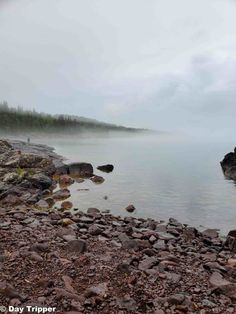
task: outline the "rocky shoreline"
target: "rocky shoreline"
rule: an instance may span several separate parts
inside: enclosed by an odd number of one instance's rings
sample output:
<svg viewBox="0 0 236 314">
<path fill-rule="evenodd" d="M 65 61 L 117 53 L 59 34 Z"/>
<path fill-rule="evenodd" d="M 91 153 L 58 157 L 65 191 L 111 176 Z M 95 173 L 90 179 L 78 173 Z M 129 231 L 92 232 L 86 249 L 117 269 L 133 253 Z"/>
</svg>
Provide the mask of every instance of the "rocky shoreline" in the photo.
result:
<svg viewBox="0 0 236 314">
<path fill-rule="evenodd" d="M 43 154 L 39 154 L 36 147 L 34 152 L 25 144 L 15 145 L 11 142 L 1 140 L 0 146 L 0 306 L 15 306 L 16 314 L 19 307 L 25 308 L 24 313 L 32 313 L 26 310 L 27 305 L 56 308 L 56 313 L 78 314 L 83 313 L 136 313 L 153 313 L 157 314 L 174 313 L 236 313 L 236 231 L 231 231 L 225 241 L 220 238 L 216 230 L 210 229 L 201 232 L 194 228 L 181 223 L 170 217 L 169 222 L 129 217 L 118 217 L 90 207 L 86 212 L 66 210 L 58 212 L 49 205 L 56 202 L 55 193 L 59 194 L 59 199 L 68 197 L 66 187 L 54 193 L 55 184 L 60 181 L 65 186 L 78 179 L 74 174 L 84 177 L 95 178 L 90 164 L 82 163 L 64 166 L 62 158 L 53 153 L 52 149 L 41 146 Z M 25 150 L 19 145 L 26 146 Z M 51 153 L 47 155 L 47 148 Z"/>
</svg>

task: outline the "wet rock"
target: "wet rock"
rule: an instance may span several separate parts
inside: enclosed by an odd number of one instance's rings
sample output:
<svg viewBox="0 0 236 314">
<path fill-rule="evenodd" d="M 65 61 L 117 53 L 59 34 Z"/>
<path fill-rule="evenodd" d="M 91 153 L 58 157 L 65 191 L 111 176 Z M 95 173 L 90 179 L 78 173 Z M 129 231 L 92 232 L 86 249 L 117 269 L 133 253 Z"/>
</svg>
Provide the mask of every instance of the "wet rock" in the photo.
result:
<svg viewBox="0 0 236 314">
<path fill-rule="evenodd" d="M 31 182 L 32 186 L 34 186 L 43 190 L 45 190 L 51 187 L 52 183 L 52 180 L 47 176 L 41 173 L 40 173 L 32 175 L 28 179 L 28 181 Z"/>
<path fill-rule="evenodd" d="M 224 156 L 224 158 L 220 163 L 225 176 L 229 179 L 236 180 L 236 150 L 233 151 L 235 152 L 231 152 Z"/>
<path fill-rule="evenodd" d="M 86 243 L 86 241 L 79 239 L 75 240 L 73 240 L 68 242 L 65 246 L 65 249 L 70 252 L 81 253 L 85 252 L 87 248 Z"/>
<path fill-rule="evenodd" d="M 64 165 L 64 164 L 56 168 L 55 174 L 56 176 L 61 175 L 67 175 L 69 172 L 69 167 L 68 165 Z"/>
<path fill-rule="evenodd" d="M 60 190 L 59 190 L 55 192 L 54 192 L 52 196 L 54 200 L 63 200 L 69 198 L 71 195 L 69 190 L 67 189 L 62 189 Z"/>
<path fill-rule="evenodd" d="M 126 210 L 126 211 L 130 212 L 134 212 L 136 208 L 135 209 L 134 205 L 130 205 L 125 208 Z"/>
<path fill-rule="evenodd" d="M 93 168 L 91 164 L 89 163 L 85 163 L 81 162 L 83 163 L 72 163 L 68 165 L 68 173 L 73 176 L 76 176 L 89 177 L 93 175 Z"/>
<path fill-rule="evenodd" d="M 46 198 L 45 200 L 48 204 L 49 207 L 52 207 L 55 203 L 54 199 L 51 197 Z"/>
<path fill-rule="evenodd" d="M 67 210 L 72 208 L 73 206 L 72 202 L 68 201 L 65 201 L 61 203 L 61 209 L 63 210 Z"/>
<path fill-rule="evenodd" d="M 69 218 L 62 218 L 64 219 L 60 220 L 59 224 L 60 222 L 62 226 L 68 226 L 74 224 L 75 222 Z"/>
<path fill-rule="evenodd" d="M 70 177 L 71 176 L 64 174 L 66 175 L 61 175 L 59 178 L 59 184 L 63 186 L 67 186 L 72 184 L 74 183 L 74 179 Z"/>
<path fill-rule="evenodd" d="M 91 215 L 92 216 L 96 216 L 100 214 L 100 210 L 96 208 L 88 208 L 87 210 L 87 214 Z"/>
<path fill-rule="evenodd" d="M 106 165 L 98 166 L 97 169 L 104 172 L 109 173 L 113 171 L 114 167 L 113 165 L 109 164 Z"/>
<path fill-rule="evenodd" d="M 100 176 L 95 175 L 91 177 L 90 180 L 95 183 L 98 184 L 100 184 L 104 182 L 106 180 L 104 178 Z"/>
</svg>

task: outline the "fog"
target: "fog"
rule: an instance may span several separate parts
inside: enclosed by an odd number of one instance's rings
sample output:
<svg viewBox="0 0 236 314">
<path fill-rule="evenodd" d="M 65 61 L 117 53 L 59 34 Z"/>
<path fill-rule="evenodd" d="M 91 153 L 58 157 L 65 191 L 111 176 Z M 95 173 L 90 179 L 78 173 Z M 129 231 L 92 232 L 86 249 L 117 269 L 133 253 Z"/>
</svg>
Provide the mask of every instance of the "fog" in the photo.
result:
<svg viewBox="0 0 236 314">
<path fill-rule="evenodd" d="M 0 1 L 0 100 L 6 100 L 12 105 L 20 105 L 27 109 L 34 109 L 41 112 L 57 114 L 70 114 L 98 119 L 102 121 L 135 127 L 148 128 L 189 135 L 200 138 L 221 139 L 231 136 L 235 132 L 236 98 L 236 38 L 235 34 L 236 24 L 236 2 L 231 0 L 181 0 L 177 1 L 165 0 L 123 0 L 119 1 L 111 0 L 90 1 L 74 0 L 34 0 Z"/>
</svg>

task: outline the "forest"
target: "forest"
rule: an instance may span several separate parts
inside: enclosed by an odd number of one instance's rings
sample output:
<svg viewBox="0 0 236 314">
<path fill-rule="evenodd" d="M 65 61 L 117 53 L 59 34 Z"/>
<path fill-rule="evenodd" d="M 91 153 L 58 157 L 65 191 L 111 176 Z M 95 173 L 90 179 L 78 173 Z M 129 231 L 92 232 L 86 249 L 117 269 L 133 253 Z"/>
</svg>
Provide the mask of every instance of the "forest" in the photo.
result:
<svg viewBox="0 0 236 314">
<path fill-rule="evenodd" d="M 122 132 L 135 132 L 146 131 L 143 129 L 132 128 L 106 123 L 100 122 L 96 120 L 81 117 L 66 115 L 54 115 L 43 113 L 36 112 L 35 110 L 24 110 L 21 106 L 15 107 L 10 107 L 6 101 L 0 103 L 0 131 L 5 133 L 24 132 L 42 132 L 40 133 L 49 132 L 65 132 L 69 133 L 88 132 L 99 132 L 106 133 L 111 131 Z"/>
</svg>

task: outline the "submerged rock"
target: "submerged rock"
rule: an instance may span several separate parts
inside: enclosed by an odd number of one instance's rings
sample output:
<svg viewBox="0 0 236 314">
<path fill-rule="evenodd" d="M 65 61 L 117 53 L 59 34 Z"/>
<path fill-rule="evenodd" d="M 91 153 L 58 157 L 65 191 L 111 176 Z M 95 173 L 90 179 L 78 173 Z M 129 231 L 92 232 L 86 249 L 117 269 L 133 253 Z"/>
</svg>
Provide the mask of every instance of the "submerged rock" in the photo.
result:
<svg viewBox="0 0 236 314">
<path fill-rule="evenodd" d="M 126 211 L 130 212 L 134 212 L 136 208 L 135 207 L 135 206 L 131 204 L 132 205 L 130 205 L 125 208 L 126 210 Z"/>
<path fill-rule="evenodd" d="M 100 184 L 104 182 L 105 180 L 103 177 L 95 175 L 96 176 L 93 176 L 89 179 L 92 181 L 97 184 Z"/>
<path fill-rule="evenodd" d="M 62 189 L 60 190 L 59 190 L 54 193 L 53 194 L 52 196 L 54 200 L 63 200 L 69 198 L 71 195 L 69 190 L 67 189 Z"/>
<path fill-rule="evenodd" d="M 59 184 L 63 186 L 67 186 L 72 184 L 74 183 L 74 179 L 70 177 L 71 176 L 64 174 L 66 175 L 61 175 L 59 178 Z"/>
</svg>

